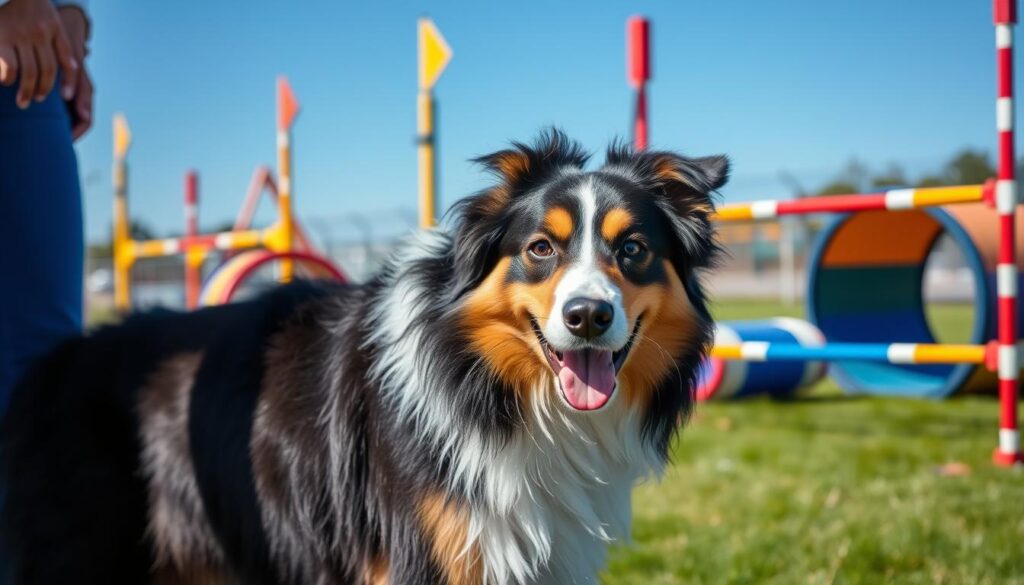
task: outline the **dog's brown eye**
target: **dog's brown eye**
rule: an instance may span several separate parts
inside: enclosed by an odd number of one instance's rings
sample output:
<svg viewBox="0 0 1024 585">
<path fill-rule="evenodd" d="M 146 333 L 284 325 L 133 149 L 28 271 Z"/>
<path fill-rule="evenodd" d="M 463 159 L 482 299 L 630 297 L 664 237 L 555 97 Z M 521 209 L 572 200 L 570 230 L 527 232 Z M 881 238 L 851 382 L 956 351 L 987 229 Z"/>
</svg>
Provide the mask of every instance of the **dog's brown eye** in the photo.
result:
<svg viewBox="0 0 1024 585">
<path fill-rule="evenodd" d="M 539 240 L 532 243 L 529 247 L 529 252 L 536 257 L 546 257 L 551 256 L 554 252 L 554 250 L 550 243 L 546 240 Z"/>
<path fill-rule="evenodd" d="M 637 257 L 642 255 L 645 251 L 644 245 L 634 240 L 629 240 L 622 245 L 622 250 L 625 255 L 629 257 Z"/>
</svg>

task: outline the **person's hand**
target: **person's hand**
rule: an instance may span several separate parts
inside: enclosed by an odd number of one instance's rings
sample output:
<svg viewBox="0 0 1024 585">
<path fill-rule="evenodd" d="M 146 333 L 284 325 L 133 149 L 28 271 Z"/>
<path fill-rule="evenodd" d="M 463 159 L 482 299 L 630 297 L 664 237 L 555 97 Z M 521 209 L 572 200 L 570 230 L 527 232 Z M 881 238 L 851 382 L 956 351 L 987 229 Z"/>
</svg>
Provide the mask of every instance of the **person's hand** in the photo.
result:
<svg viewBox="0 0 1024 585">
<path fill-rule="evenodd" d="M 73 55 L 72 49 L 56 10 L 49 0 L 11 0 L 0 7 L 0 84 L 11 86 L 21 75 L 16 100 L 18 107 L 27 108 L 32 99 L 43 101 L 53 88 L 59 67 L 63 74 L 61 93 L 67 100 L 73 98 L 78 79 L 78 62 Z"/>
<path fill-rule="evenodd" d="M 84 66 L 78 76 L 78 80 L 73 99 L 67 102 L 72 121 L 72 139 L 76 140 L 86 133 L 91 128 L 93 104 L 93 86 L 90 78 Z"/>
<path fill-rule="evenodd" d="M 73 97 L 69 98 L 64 95 L 72 122 L 72 136 L 75 141 L 91 127 L 92 116 L 93 86 L 85 65 L 89 24 L 82 10 L 75 6 L 63 6 L 57 10 L 65 32 L 70 42 L 74 57 L 80 65 L 78 73 L 74 77 L 73 83 L 74 91 Z"/>
</svg>

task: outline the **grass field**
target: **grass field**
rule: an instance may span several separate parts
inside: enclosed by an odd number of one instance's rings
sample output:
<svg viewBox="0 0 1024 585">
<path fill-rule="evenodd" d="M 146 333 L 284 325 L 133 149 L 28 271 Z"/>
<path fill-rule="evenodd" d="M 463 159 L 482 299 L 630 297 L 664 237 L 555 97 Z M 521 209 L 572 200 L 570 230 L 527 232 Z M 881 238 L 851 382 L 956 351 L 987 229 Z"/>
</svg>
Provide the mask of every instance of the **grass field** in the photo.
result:
<svg viewBox="0 0 1024 585">
<path fill-rule="evenodd" d="M 1024 583 L 1024 472 L 993 467 L 989 459 L 996 440 L 998 404 L 994 399 L 978 398 L 934 402 L 917 400 L 846 398 L 827 381 L 799 400 L 784 402 L 763 400 L 701 405 L 674 450 L 674 462 L 662 482 L 642 486 L 634 493 L 634 543 L 616 548 L 604 580 L 607 585 L 698 583 L 898 583 L 1001 584 Z M 939 306 L 929 316 L 940 340 L 963 341 L 972 316 L 964 307 Z M 799 316 L 801 311 L 753 301 L 717 306 L 715 315 L 726 320 L 784 314 Z M 948 474 L 948 463 L 959 463 L 959 474 Z"/>
</svg>

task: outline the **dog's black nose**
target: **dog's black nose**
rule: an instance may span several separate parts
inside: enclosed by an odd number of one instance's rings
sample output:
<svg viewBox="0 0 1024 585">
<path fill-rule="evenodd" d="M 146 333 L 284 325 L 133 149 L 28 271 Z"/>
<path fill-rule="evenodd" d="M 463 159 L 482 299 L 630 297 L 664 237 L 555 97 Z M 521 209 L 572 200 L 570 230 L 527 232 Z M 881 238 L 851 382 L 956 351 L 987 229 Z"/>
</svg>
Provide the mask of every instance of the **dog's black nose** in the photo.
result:
<svg viewBox="0 0 1024 585">
<path fill-rule="evenodd" d="M 614 314 L 614 309 L 610 303 L 603 301 L 584 298 L 575 298 L 568 300 L 563 309 L 563 321 L 570 332 L 577 336 L 590 339 L 600 336 L 611 326 Z"/>
</svg>

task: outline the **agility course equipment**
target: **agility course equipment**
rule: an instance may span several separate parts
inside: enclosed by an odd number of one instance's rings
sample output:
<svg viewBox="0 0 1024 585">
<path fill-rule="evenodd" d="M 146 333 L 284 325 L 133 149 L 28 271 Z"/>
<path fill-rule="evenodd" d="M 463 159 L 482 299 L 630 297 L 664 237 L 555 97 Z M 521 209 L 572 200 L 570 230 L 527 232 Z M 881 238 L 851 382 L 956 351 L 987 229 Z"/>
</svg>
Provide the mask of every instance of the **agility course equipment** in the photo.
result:
<svg viewBox="0 0 1024 585">
<path fill-rule="evenodd" d="M 993 188 L 992 184 L 891 190 L 876 193 L 836 195 L 803 198 L 795 200 L 763 200 L 719 206 L 715 216 L 716 222 L 773 219 L 781 216 L 833 212 L 854 212 L 880 210 L 901 210 L 960 203 L 978 202 L 991 199 Z"/>
<path fill-rule="evenodd" d="M 311 243 L 300 221 L 293 215 L 293 252 L 276 252 L 265 249 L 235 249 L 222 251 L 225 261 L 211 272 L 205 283 L 201 285 L 200 270 L 208 255 L 204 254 L 186 255 L 186 273 L 185 277 L 186 307 L 190 309 L 230 302 L 245 282 L 255 275 L 257 270 L 268 265 L 275 266 L 285 259 L 296 262 L 303 277 L 314 279 L 331 279 L 344 281 L 345 277 L 338 269 L 317 252 Z M 270 169 L 261 165 L 254 170 L 245 198 L 232 228 L 232 232 L 241 232 L 252 229 L 252 225 L 258 205 L 265 192 L 275 210 L 280 203 L 277 184 Z M 190 170 L 186 175 L 186 214 L 188 226 L 186 235 L 197 235 L 198 204 L 198 174 Z"/>
<path fill-rule="evenodd" d="M 649 128 L 647 114 L 646 84 L 651 80 L 650 41 L 650 21 L 642 16 L 632 16 L 627 21 L 627 80 L 634 90 L 635 100 L 633 131 L 634 146 L 637 151 L 646 149 L 649 139 Z"/>
<path fill-rule="evenodd" d="M 697 400 L 738 398 L 759 395 L 779 397 L 789 396 L 801 388 L 818 381 L 826 374 L 825 362 L 806 359 L 791 361 L 776 360 L 768 361 L 751 359 L 758 354 L 766 352 L 773 344 L 785 343 L 784 347 L 802 347 L 812 351 L 818 349 L 825 344 L 825 337 L 813 324 L 801 319 L 781 317 L 767 320 L 720 322 L 716 324 L 715 344 L 719 347 L 738 347 L 752 357 L 746 360 L 726 359 L 717 355 L 707 361 L 697 385 Z"/>
<path fill-rule="evenodd" d="M 831 361 L 841 385 L 863 391 L 937 397 L 990 382 L 994 371 L 1000 398 L 1000 425 L 998 445 L 993 454 L 994 463 L 1006 466 L 1022 463 L 1017 415 L 1019 366 L 1017 301 L 1019 285 L 1017 222 L 1019 204 L 1014 169 L 1014 114 L 1012 90 L 1013 27 L 1016 23 L 1016 0 L 994 0 L 997 73 L 996 120 L 998 140 L 997 178 L 984 185 L 921 189 L 900 189 L 878 193 L 806 198 L 793 201 L 764 200 L 720 207 L 717 221 L 767 220 L 786 215 L 833 212 L 843 213 L 824 234 L 812 260 L 808 313 L 829 341 L 815 348 L 784 342 L 722 340 L 711 350 L 714 359 L 760 361 L 822 360 Z M 964 253 L 976 281 L 975 322 L 971 345 L 935 344 L 922 309 L 921 288 L 924 262 L 939 233 L 948 232 Z"/>
<path fill-rule="evenodd" d="M 999 243 L 991 226 L 998 221 L 997 213 L 985 204 L 976 203 L 893 213 L 863 212 L 839 217 L 820 236 L 809 263 L 808 315 L 831 340 L 868 343 L 890 340 L 931 344 L 936 342 L 925 316 L 922 288 L 925 262 L 940 234 L 948 234 L 962 253 L 975 284 L 974 321 L 969 343 L 982 346 L 997 334 L 997 259 Z M 836 362 L 831 373 L 843 389 L 859 393 L 894 394 L 939 398 L 958 393 L 995 387 L 995 377 L 980 363 L 916 365 L 888 363 Z M 1024 245 L 1018 237 L 1015 248 Z"/>
<path fill-rule="evenodd" d="M 344 275 L 332 264 L 323 257 L 303 251 L 277 252 L 266 249 L 254 249 L 245 251 L 235 256 L 233 260 L 225 264 L 208 279 L 201 292 L 198 303 L 202 306 L 211 306 L 230 302 L 246 281 L 261 268 L 287 260 L 297 263 L 304 269 L 304 277 L 323 280 L 345 281 Z"/>
<path fill-rule="evenodd" d="M 131 308 L 130 282 L 132 265 L 142 259 L 184 254 L 185 265 L 186 305 L 193 309 L 200 301 L 200 268 L 212 253 L 261 248 L 268 254 L 241 254 L 231 258 L 212 275 L 217 283 L 204 298 L 228 302 L 232 294 L 240 288 L 241 280 L 253 274 L 256 268 L 274 261 L 280 281 L 287 282 L 294 277 L 296 263 L 311 276 L 344 279 L 341 272 L 328 261 L 312 252 L 293 215 L 291 193 L 291 129 L 300 108 L 286 79 L 281 76 L 277 82 L 277 148 L 279 181 L 274 183 L 268 171 L 256 173 L 237 225 L 250 220 L 260 193 L 268 186 L 276 204 L 277 219 L 270 227 L 259 229 L 247 228 L 209 234 L 198 234 L 198 176 L 194 173 L 187 174 L 185 191 L 186 231 L 184 237 L 149 240 L 135 240 L 130 237 L 127 201 L 127 154 L 131 141 L 131 135 L 125 118 L 121 113 L 114 116 L 114 274 L 115 306 L 123 313 Z"/>
<path fill-rule="evenodd" d="M 418 179 L 421 229 L 435 226 L 436 218 L 437 165 L 435 124 L 436 120 L 436 101 L 433 94 L 433 88 L 452 57 L 452 50 L 430 18 L 423 17 L 418 20 L 418 83 L 419 89 L 417 99 L 417 129 Z"/>
</svg>

